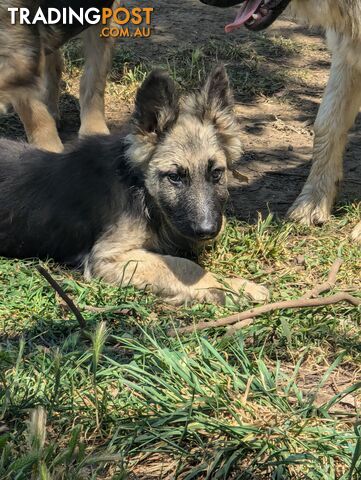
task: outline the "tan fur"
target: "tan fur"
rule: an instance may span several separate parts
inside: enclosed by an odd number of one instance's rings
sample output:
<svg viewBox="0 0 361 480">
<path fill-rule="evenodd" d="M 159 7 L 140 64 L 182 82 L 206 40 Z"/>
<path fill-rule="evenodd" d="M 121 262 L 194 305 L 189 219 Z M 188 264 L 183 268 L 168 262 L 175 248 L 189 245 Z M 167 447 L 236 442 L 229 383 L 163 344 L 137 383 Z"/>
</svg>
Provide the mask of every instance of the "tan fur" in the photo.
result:
<svg viewBox="0 0 361 480">
<path fill-rule="evenodd" d="M 292 0 L 290 6 L 290 12 L 299 19 L 304 21 L 311 25 L 320 26 L 327 30 L 335 30 L 338 34 L 343 34 L 356 40 L 361 38 L 361 25 L 360 21 L 361 15 L 361 4 L 360 0 Z"/>
<path fill-rule="evenodd" d="M 40 148 L 56 152 L 62 151 L 63 147 L 56 128 L 56 123 L 59 119 L 58 101 L 59 93 L 59 86 L 62 70 L 62 61 L 59 51 L 55 50 L 52 54 L 45 57 L 45 48 L 58 48 L 61 44 L 61 38 L 57 30 L 40 26 L 38 30 L 27 25 L 10 25 L 9 0 L 0 0 L 0 103 L 12 103 L 24 124 L 28 140 Z M 80 135 L 97 134 L 105 134 L 109 132 L 105 122 L 104 109 L 104 93 L 107 74 L 111 64 L 112 40 L 100 39 L 99 32 L 99 26 L 95 25 L 86 30 L 82 35 L 84 37 L 85 67 L 81 82 L 80 102 L 81 106 L 81 122 Z M 20 8 L 24 6 L 24 0 L 16 0 L 10 6 Z"/>
<path fill-rule="evenodd" d="M 111 65 L 112 53 L 113 39 L 104 38 L 100 39 L 100 30 L 99 26 L 95 26 L 88 29 L 82 34 L 85 54 L 85 64 L 80 86 L 81 125 L 79 133 L 82 136 L 94 134 L 107 134 L 109 131 L 105 121 L 104 108 L 104 94 L 107 75 Z"/>
<path fill-rule="evenodd" d="M 44 80 L 44 101 L 47 106 L 50 113 L 56 122 L 60 121 L 59 105 L 60 85 L 63 67 L 63 59 L 61 54 L 59 50 L 56 50 L 54 53 L 50 54 L 45 57 Z"/>
<path fill-rule="evenodd" d="M 180 305 L 186 303 L 203 302 L 224 304 L 227 288 L 212 274 L 188 259 L 170 255 L 164 255 L 151 252 L 154 247 L 159 248 L 159 238 L 154 238 L 152 232 L 146 230 L 142 223 L 134 224 L 134 220 L 122 217 L 118 225 L 104 235 L 93 248 L 92 253 L 86 264 L 85 273 L 86 278 L 99 277 L 109 283 L 114 283 L 120 286 L 134 286 L 139 289 L 145 289 L 163 298 L 166 302 L 176 305 Z M 264 287 L 243 279 L 235 278 L 229 278 L 224 281 L 236 294 L 243 292 L 255 301 L 262 302 L 268 298 L 268 290 Z"/>
<path fill-rule="evenodd" d="M 297 16 L 313 25 L 320 25 L 326 29 L 328 44 L 332 53 L 332 63 L 329 81 L 317 117 L 314 128 L 315 132 L 312 168 L 305 186 L 289 212 L 291 218 L 306 224 L 322 223 L 328 220 L 338 187 L 343 175 L 343 156 L 346 143 L 348 130 L 352 127 L 361 104 L 361 0 L 292 0 L 291 9 Z M 357 241 L 361 241 L 361 223 L 355 227 L 352 238 Z"/>
<path fill-rule="evenodd" d="M 63 146 L 57 133 L 56 122 L 49 112 L 40 95 L 34 92 L 28 92 L 28 95 L 18 96 L 13 100 L 14 107 L 18 114 L 24 125 L 28 140 L 38 146 L 39 148 L 55 152 L 60 152 L 63 150 Z"/>
<path fill-rule="evenodd" d="M 222 108 L 217 99 L 212 99 L 209 103 L 206 111 L 204 115 L 204 119 L 208 124 L 214 127 L 221 144 L 225 147 L 226 158 L 228 167 L 231 168 L 233 162 L 239 158 L 242 147 L 240 139 L 237 135 L 239 128 L 238 122 L 233 115 L 229 115 L 227 109 L 226 110 Z M 183 100 L 182 111 L 193 116 L 195 111 L 199 117 L 201 113 L 202 104 L 206 101 L 206 97 L 211 87 L 207 82 L 205 86 L 200 94 L 196 94 L 190 95 Z M 230 92 L 230 98 L 227 100 L 232 103 L 233 99 Z"/>
<path fill-rule="evenodd" d="M 159 137 L 156 131 L 145 131 L 141 123 L 146 113 L 137 121 L 133 122 L 133 128 L 127 139 L 127 159 L 143 171 L 147 191 L 154 203 L 152 209 L 157 211 L 160 219 L 155 228 L 140 216 L 135 218 L 134 213 L 126 211 L 127 193 L 124 192 L 124 212 L 120 216 L 118 222 L 97 241 L 86 262 L 86 277 L 99 277 L 108 282 L 123 285 L 132 285 L 141 289 L 146 289 L 162 297 L 168 302 L 176 305 L 197 302 L 224 303 L 227 289 L 216 277 L 189 259 L 180 257 L 177 252 L 191 250 L 195 252 L 204 246 L 203 241 L 194 242 L 182 236 L 176 228 L 174 223 L 163 210 L 161 198 L 165 196 L 169 205 L 176 201 L 177 189 L 159 180 L 163 173 L 176 167 L 187 171 L 193 188 L 188 188 L 178 208 L 186 211 L 194 205 L 205 205 L 207 201 L 207 187 L 203 183 L 209 167 L 209 160 L 212 159 L 212 168 L 224 169 L 231 168 L 234 160 L 238 159 L 241 153 L 240 134 L 238 123 L 230 105 L 213 105 L 208 96 L 199 93 L 183 99 L 180 103 L 179 114 L 173 126 Z M 236 278 L 225 281 L 229 288 L 238 294 L 241 291 L 257 301 L 264 301 L 268 296 L 267 289 L 246 280 Z M 172 116 L 170 104 L 156 114 L 159 125 L 165 125 Z M 226 191 L 227 174 L 216 185 Z M 220 77 L 227 80 L 225 72 Z"/>
</svg>

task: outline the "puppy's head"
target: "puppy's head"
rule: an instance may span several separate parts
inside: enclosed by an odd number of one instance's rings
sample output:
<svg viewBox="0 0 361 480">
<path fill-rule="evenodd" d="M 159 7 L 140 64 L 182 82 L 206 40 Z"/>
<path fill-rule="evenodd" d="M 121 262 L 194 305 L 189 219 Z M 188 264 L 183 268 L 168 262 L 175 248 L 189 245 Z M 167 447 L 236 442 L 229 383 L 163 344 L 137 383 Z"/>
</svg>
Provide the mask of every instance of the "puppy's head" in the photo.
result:
<svg viewBox="0 0 361 480">
<path fill-rule="evenodd" d="M 241 147 L 239 127 L 233 111 L 233 100 L 226 71 L 223 66 L 218 66 L 211 73 L 200 91 L 179 99 L 174 83 L 167 74 L 158 70 L 151 73 L 140 88 L 137 94 L 132 133 L 128 137 L 128 153 L 130 161 L 142 169 L 147 190 L 170 227 L 179 234 L 194 242 L 199 242 L 211 239 L 217 236 L 223 223 L 223 212 L 228 195 L 227 180 L 227 171 L 241 154 Z"/>
</svg>

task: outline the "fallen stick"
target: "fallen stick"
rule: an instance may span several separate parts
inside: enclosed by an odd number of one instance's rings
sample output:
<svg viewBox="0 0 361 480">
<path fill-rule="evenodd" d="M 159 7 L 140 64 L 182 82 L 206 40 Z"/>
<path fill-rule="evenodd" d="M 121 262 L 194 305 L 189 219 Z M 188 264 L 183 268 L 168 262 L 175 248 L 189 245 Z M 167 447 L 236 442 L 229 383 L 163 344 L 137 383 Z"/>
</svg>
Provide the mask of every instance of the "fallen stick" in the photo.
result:
<svg viewBox="0 0 361 480">
<path fill-rule="evenodd" d="M 36 267 L 38 271 L 62 299 L 75 316 L 78 322 L 81 329 L 84 330 L 86 327 L 86 322 L 84 318 L 79 310 L 73 301 L 65 292 L 55 279 L 51 276 L 49 272 L 39 265 Z"/>
<path fill-rule="evenodd" d="M 258 307 L 239 313 L 228 316 L 216 321 L 205 322 L 201 322 L 195 325 L 190 326 L 178 329 L 177 332 L 181 334 L 206 329 L 234 325 L 234 329 L 242 328 L 252 323 L 254 318 L 263 314 L 272 312 L 278 310 L 292 308 L 290 309 L 313 307 L 325 306 L 345 301 L 355 306 L 361 305 L 361 300 L 345 292 L 341 292 L 331 296 L 323 298 L 315 298 L 311 299 L 301 298 L 292 300 L 275 302 Z M 174 329 L 168 332 L 171 336 L 175 336 L 176 332 Z"/>
<path fill-rule="evenodd" d="M 344 301 L 356 306 L 361 305 L 361 299 L 353 296 L 346 292 L 341 292 L 328 297 L 324 297 L 312 298 L 324 292 L 329 290 L 335 286 L 337 275 L 343 260 L 338 257 L 332 265 L 328 275 L 327 281 L 307 292 L 300 298 L 292 300 L 275 302 L 258 307 L 222 318 L 219 320 L 207 322 L 201 322 L 197 324 L 175 330 L 171 329 L 168 335 L 173 336 L 180 334 L 189 333 L 206 329 L 222 327 L 233 325 L 233 327 L 228 329 L 227 336 L 231 335 L 236 331 L 253 323 L 255 317 L 268 313 L 283 309 L 291 308 L 292 309 L 325 306 L 338 303 Z"/>
<path fill-rule="evenodd" d="M 341 266 L 343 262 L 342 258 L 337 258 L 334 262 L 329 272 L 328 277 L 326 281 L 307 292 L 301 297 L 306 299 L 310 298 L 314 298 L 327 291 L 331 290 L 335 286 L 337 278 L 337 275 Z"/>
<path fill-rule="evenodd" d="M 254 309 L 252 316 L 248 316 L 248 319 L 258 316 L 262 313 L 266 313 L 288 308 L 294 309 L 298 308 L 317 307 L 331 305 L 344 301 L 356 306 L 361 305 L 361 299 L 353 296 L 345 292 L 341 292 L 328 297 L 307 299 L 308 298 L 301 298 L 293 300 L 280 302 L 276 302 L 272 304 L 265 305 L 266 308 L 260 313 L 261 307 Z M 236 323 L 232 321 L 233 327 L 229 328 L 226 335 L 229 336 L 240 329 L 248 325 L 247 320 L 240 319 Z M 254 311 L 258 310 L 258 312 Z"/>
<path fill-rule="evenodd" d="M 67 307 L 75 316 L 79 324 L 81 331 L 83 337 L 88 340 L 93 341 L 92 335 L 86 330 L 87 323 L 79 309 L 75 304 L 73 300 L 68 296 L 58 282 L 53 278 L 49 272 L 39 265 L 36 267 L 38 271 L 46 280 L 54 290 L 60 297 L 64 303 L 60 304 Z M 106 313 L 110 311 L 114 312 L 114 307 L 113 309 L 109 308 L 110 309 L 88 306 L 84 309 L 90 311 L 94 313 Z M 119 342 L 117 338 L 112 335 L 108 335 L 108 340 L 112 343 L 118 344 Z M 124 310 L 116 310 L 116 312 L 120 312 L 124 313 Z"/>
</svg>

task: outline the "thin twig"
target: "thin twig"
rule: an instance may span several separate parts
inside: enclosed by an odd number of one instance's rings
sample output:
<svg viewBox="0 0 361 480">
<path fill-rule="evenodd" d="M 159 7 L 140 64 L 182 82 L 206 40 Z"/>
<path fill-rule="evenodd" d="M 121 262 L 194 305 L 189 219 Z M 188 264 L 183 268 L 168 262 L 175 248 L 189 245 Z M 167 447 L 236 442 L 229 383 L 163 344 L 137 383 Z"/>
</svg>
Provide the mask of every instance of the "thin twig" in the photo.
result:
<svg viewBox="0 0 361 480">
<path fill-rule="evenodd" d="M 337 275 L 341 266 L 343 262 L 342 258 L 337 258 L 334 262 L 329 272 L 327 280 L 304 294 L 301 298 L 304 299 L 314 298 L 327 291 L 331 290 L 335 286 L 337 278 Z"/>
<path fill-rule="evenodd" d="M 73 301 L 65 292 L 55 279 L 51 276 L 49 272 L 39 265 L 35 268 L 37 268 L 38 272 L 43 276 L 50 285 L 62 299 L 75 316 L 78 322 L 81 329 L 84 330 L 86 327 L 86 322 L 84 318 L 79 310 Z"/>
<path fill-rule="evenodd" d="M 298 308 L 317 307 L 331 305 L 344 301 L 356 306 L 361 305 L 361 300 L 345 292 L 341 292 L 328 297 L 324 297 L 309 299 L 302 298 L 289 301 L 280 302 L 276 302 L 272 304 L 269 304 L 254 310 L 251 316 L 248 316 L 248 320 L 240 318 L 228 331 L 227 336 L 231 335 L 236 331 L 248 325 L 249 319 L 253 318 L 263 313 L 272 312 L 276 310 L 288 308 L 294 309 Z M 261 313 L 260 310 L 264 307 L 266 307 Z"/>
<path fill-rule="evenodd" d="M 325 306 L 345 301 L 357 306 L 361 304 L 361 300 L 345 292 L 340 292 L 340 293 L 324 298 L 309 299 L 301 298 L 292 300 L 275 302 L 258 307 L 239 313 L 228 316 L 216 321 L 203 322 L 190 326 L 178 329 L 177 331 L 179 334 L 188 333 L 205 329 L 221 327 L 237 324 L 235 326 L 237 330 L 246 326 L 252 323 L 254 318 L 260 315 L 282 309 L 292 308 L 290 309 Z M 169 333 L 172 337 L 176 334 L 175 330 L 171 330 Z"/>
</svg>

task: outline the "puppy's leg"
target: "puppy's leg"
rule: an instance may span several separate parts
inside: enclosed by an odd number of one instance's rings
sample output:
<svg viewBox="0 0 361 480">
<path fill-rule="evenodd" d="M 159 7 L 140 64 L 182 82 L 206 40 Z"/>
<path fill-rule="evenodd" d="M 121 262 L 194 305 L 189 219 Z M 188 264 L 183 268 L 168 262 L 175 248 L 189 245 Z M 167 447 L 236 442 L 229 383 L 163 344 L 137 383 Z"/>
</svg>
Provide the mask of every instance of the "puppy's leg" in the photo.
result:
<svg viewBox="0 0 361 480">
<path fill-rule="evenodd" d="M 155 254 L 142 249 L 137 249 L 115 256 L 113 250 L 110 257 L 99 249 L 99 258 L 95 255 L 90 260 L 87 270 L 87 276 L 98 276 L 110 283 L 117 283 L 123 285 L 132 285 L 140 289 L 147 288 L 154 293 L 164 298 L 164 300 L 175 305 L 180 305 L 185 303 L 206 302 L 223 304 L 225 300 L 225 293 L 224 288 L 211 273 L 207 272 L 194 262 L 184 258 Z M 243 280 L 233 279 L 228 282 L 231 287 L 236 286 L 237 290 L 241 288 L 251 297 L 261 302 L 268 296 L 265 288 Z"/>
<path fill-rule="evenodd" d="M 315 133 L 313 157 L 313 162 L 310 173 L 301 193 L 287 214 L 290 218 L 308 225 L 322 223 L 328 220 L 337 191 L 338 185 L 343 175 L 343 155 L 347 138 L 347 133 L 353 124 L 361 103 L 361 72 L 348 64 L 345 58 L 336 52 L 333 59 L 330 77 L 321 106 L 319 110 L 315 124 Z"/>
<path fill-rule="evenodd" d="M 108 134 L 109 131 L 105 121 L 104 110 L 104 94 L 107 75 L 111 65 L 112 53 L 113 39 L 104 38 L 100 38 L 100 30 L 98 25 L 85 30 L 82 34 L 83 38 L 85 57 L 85 65 L 80 87 L 81 125 L 79 135 L 83 136 L 95 134 Z"/>
<path fill-rule="evenodd" d="M 56 123 L 59 124 L 60 118 L 59 109 L 59 105 L 60 83 L 62 74 L 63 66 L 63 61 L 62 56 L 59 50 L 53 53 L 46 56 L 45 58 L 44 81 L 44 100 L 47 106 L 50 113 L 53 117 Z"/>
<path fill-rule="evenodd" d="M 29 142 L 34 144 L 39 148 L 54 152 L 60 152 L 63 150 L 63 146 L 58 134 L 55 120 L 49 112 L 48 109 L 43 100 L 41 92 L 36 88 L 28 88 L 26 94 L 15 96 L 13 103 L 15 109 L 19 115 L 24 125 L 27 136 Z"/>
</svg>

